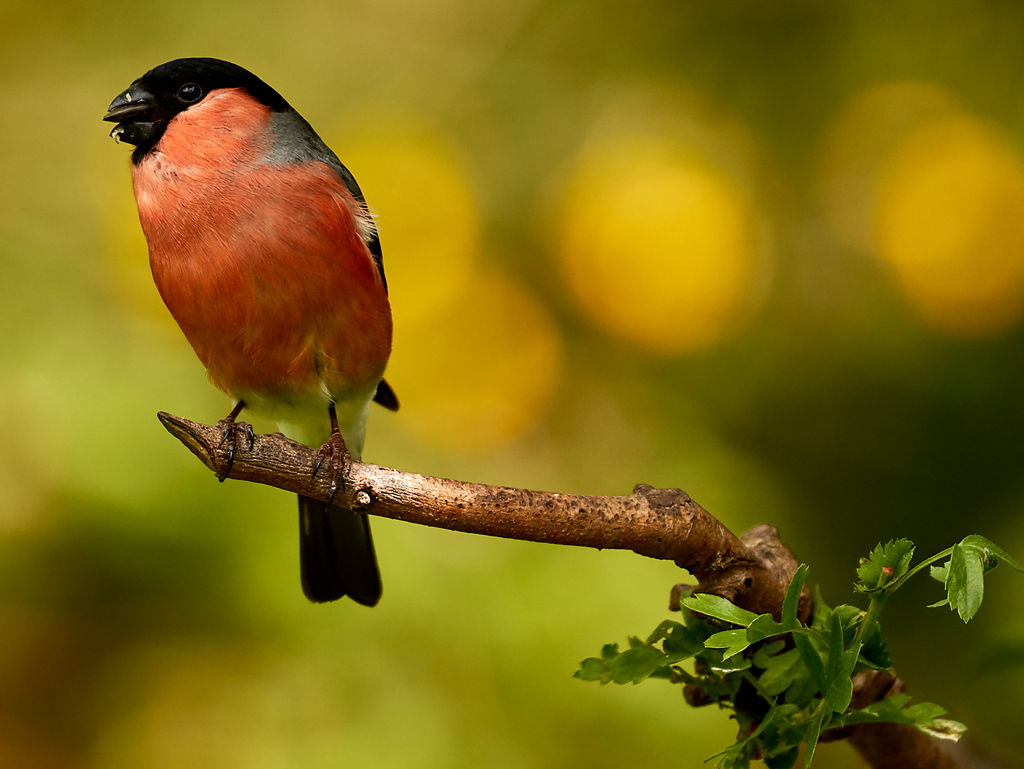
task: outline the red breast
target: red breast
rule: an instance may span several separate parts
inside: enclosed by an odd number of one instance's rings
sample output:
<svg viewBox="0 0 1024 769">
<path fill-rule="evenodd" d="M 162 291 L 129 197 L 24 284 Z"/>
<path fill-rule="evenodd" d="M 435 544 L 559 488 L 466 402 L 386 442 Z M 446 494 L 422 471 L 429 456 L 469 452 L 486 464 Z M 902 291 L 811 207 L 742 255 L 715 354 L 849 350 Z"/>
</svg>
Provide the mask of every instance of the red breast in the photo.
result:
<svg viewBox="0 0 1024 769">
<path fill-rule="evenodd" d="M 229 393 L 253 391 L 268 395 L 319 391 L 324 387 L 335 395 L 374 387 L 381 377 L 391 348 L 391 311 L 379 272 L 359 232 L 359 220 L 367 211 L 326 163 L 273 164 L 266 159 L 271 149 L 270 110 L 240 89 L 225 89 L 212 93 L 205 101 L 174 117 L 154 150 L 133 167 L 133 181 L 141 223 L 148 242 L 152 272 L 160 294 L 217 386 Z"/>
</svg>

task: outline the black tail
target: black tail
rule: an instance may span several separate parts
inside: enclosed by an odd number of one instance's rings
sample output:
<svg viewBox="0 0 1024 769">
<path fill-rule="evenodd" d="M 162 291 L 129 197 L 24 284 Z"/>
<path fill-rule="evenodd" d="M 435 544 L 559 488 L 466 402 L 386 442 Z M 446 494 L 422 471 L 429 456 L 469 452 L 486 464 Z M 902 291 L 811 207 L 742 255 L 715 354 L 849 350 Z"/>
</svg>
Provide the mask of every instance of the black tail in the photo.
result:
<svg viewBox="0 0 1024 769">
<path fill-rule="evenodd" d="M 373 606 L 380 600 L 382 589 L 368 519 L 349 510 L 299 495 L 301 581 L 304 593 L 310 601 L 319 603 L 332 601 L 347 595 L 355 601 L 366 606 Z"/>
</svg>

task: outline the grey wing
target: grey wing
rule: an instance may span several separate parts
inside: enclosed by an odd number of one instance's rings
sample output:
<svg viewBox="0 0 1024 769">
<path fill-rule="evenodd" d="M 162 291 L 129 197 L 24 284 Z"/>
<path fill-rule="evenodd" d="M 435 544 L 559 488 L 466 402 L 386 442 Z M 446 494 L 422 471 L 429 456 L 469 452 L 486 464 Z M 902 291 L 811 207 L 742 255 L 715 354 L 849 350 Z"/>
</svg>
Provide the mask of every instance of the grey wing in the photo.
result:
<svg viewBox="0 0 1024 769">
<path fill-rule="evenodd" d="M 284 165 L 317 161 L 326 163 L 337 173 L 355 199 L 366 205 L 365 197 L 352 174 L 303 117 L 290 108 L 273 113 L 271 118 L 272 148 L 267 157 L 268 162 Z M 387 285 L 383 264 L 382 252 L 377 228 L 371 217 L 367 217 L 367 226 L 363 238 L 378 270 L 385 289 Z"/>
</svg>

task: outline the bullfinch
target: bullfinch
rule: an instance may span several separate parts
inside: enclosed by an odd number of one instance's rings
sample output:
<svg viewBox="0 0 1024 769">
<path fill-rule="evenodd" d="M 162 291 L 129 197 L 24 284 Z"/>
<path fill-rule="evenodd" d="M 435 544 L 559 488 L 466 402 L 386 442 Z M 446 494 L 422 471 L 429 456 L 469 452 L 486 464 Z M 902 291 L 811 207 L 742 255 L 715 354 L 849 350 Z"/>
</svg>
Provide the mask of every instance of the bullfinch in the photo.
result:
<svg viewBox="0 0 1024 769">
<path fill-rule="evenodd" d="M 117 124 L 110 135 L 135 147 L 131 157 L 134 194 L 154 280 L 163 300 L 216 385 L 237 403 L 221 425 L 230 464 L 236 451 L 252 445 L 252 428 L 234 421 L 243 408 L 276 421 L 283 433 L 320 451 L 336 481 L 345 446 L 354 459 L 361 457 L 367 413 L 373 400 L 394 411 L 399 403 L 383 376 L 391 350 L 392 322 L 379 239 L 374 219 L 353 176 L 310 126 L 279 93 L 243 67 L 213 58 L 183 58 L 162 64 L 137 79 L 111 103 L 103 119 Z M 338 506 L 299 496 L 301 584 L 311 602 L 328 602 L 346 595 L 363 605 L 374 606 L 381 596 L 381 582 L 367 517 Z"/>
</svg>

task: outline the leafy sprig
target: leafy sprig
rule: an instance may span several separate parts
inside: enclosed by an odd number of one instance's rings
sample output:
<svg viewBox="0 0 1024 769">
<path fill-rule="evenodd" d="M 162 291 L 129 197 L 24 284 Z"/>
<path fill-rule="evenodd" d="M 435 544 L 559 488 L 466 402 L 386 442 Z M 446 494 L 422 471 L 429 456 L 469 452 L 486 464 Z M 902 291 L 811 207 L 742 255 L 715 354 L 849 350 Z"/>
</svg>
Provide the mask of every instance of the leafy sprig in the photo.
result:
<svg viewBox="0 0 1024 769">
<path fill-rule="evenodd" d="M 805 766 L 810 767 L 820 735 L 827 729 L 882 722 L 910 725 L 942 738 L 957 740 L 967 727 L 944 717 L 946 710 L 928 701 L 912 704 L 909 695 L 897 694 L 860 708 L 852 708 L 853 677 L 864 670 L 889 670 L 891 663 L 878 619 L 889 597 L 912 576 L 928 568 L 931 576 L 943 584 L 947 596 L 931 606 L 949 605 L 966 623 L 977 614 L 984 594 L 984 575 L 1001 562 L 1023 572 L 1024 567 L 988 539 L 972 534 L 957 544 L 911 567 L 916 546 L 905 538 L 877 545 L 858 567 L 855 591 L 870 598 L 867 610 L 848 604 L 830 608 L 818 595 L 810 622 L 802 622 L 797 613 L 809 566 L 801 565 L 790 580 L 779 620 L 768 614 L 755 614 L 718 596 L 698 593 L 682 598 L 683 619 L 662 621 L 647 638 L 629 636 L 625 650 L 617 644 L 605 644 L 599 657 L 584 659 L 574 676 L 585 680 L 623 684 L 658 678 L 688 687 L 690 696 L 731 710 L 739 725 L 739 739 L 715 757 L 720 769 L 746 769 L 752 760 L 761 759 L 771 769 L 787 769 L 796 763 L 801 745 L 805 744 Z"/>
</svg>

